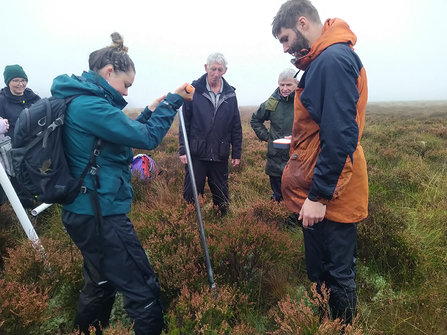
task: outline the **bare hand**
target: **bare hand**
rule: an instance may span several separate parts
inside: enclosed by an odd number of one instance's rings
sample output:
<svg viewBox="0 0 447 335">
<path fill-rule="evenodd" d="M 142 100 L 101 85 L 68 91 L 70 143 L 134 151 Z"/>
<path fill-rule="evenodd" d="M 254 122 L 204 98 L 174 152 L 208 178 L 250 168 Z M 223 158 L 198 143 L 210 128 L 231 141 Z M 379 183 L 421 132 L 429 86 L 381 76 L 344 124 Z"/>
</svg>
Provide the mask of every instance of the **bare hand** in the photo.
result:
<svg viewBox="0 0 447 335">
<path fill-rule="evenodd" d="M 237 167 L 240 163 L 240 159 L 233 159 L 232 158 L 231 163 L 233 167 Z"/>
<path fill-rule="evenodd" d="M 181 162 L 186 165 L 187 163 L 187 159 L 186 155 L 182 155 L 179 157 Z"/>
<path fill-rule="evenodd" d="M 191 92 L 187 93 L 186 88 L 189 84 L 187 83 L 185 83 L 182 85 L 177 89 L 173 92 L 181 96 L 185 101 L 189 101 L 193 100 L 193 96 L 195 91 L 195 88 L 193 88 Z"/>
<path fill-rule="evenodd" d="M 3 119 L 1 116 L 0 119 L 5 125 L 4 129 L 3 131 L 7 132 L 9 129 L 9 124 L 7 119 Z"/>
<path fill-rule="evenodd" d="M 167 95 L 164 95 L 160 97 L 155 100 L 149 105 L 147 106 L 150 111 L 153 112 L 158 105 L 166 96 Z"/>
<path fill-rule="evenodd" d="M 304 203 L 299 214 L 299 220 L 302 220 L 303 228 L 307 228 L 308 226 L 312 226 L 317 223 L 322 221 L 324 219 L 326 210 L 326 206 L 319 202 L 312 201 L 307 198 Z"/>
<path fill-rule="evenodd" d="M 284 139 L 290 139 L 293 137 L 290 135 L 288 136 L 284 136 Z"/>
</svg>

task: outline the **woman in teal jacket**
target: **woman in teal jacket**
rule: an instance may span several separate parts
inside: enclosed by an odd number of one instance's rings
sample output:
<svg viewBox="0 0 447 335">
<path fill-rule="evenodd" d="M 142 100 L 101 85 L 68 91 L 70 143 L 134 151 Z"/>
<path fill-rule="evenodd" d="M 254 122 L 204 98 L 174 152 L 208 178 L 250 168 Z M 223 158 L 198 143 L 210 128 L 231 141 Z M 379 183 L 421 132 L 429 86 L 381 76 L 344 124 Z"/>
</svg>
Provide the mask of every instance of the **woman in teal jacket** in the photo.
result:
<svg viewBox="0 0 447 335">
<path fill-rule="evenodd" d="M 62 219 L 67 231 L 82 253 L 84 260 L 84 287 L 80 295 L 75 323 L 83 333 L 89 334 L 89 325 L 96 326 L 96 334 L 102 334 L 101 329 L 107 326 L 116 291 L 122 292 L 125 301 L 124 306 L 133 322 L 136 335 L 160 334 L 163 326 L 163 319 L 159 285 L 127 214 L 130 210 L 133 194 L 129 164 L 132 160 L 132 148 L 152 150 L 159 144 L 171 126 L 177 110 L 185 100 L 192 100 L 193 92 L 188 94 L 185 90 L 186 84 L 181 86 L 173 93 L 160 98 L 144 109 L 136 120 L 132 120 L 121 111 L 127 104 L 124 98 L 135 77 L 135 68 L 119 33 L 113 33 L 111 46 L 92 52 L 89 58 L 90 71 L 78 76 L 61 75 L 55 78 L 51 89 L 52 95 L 58 98 L 77 96 L 68 106 L 65 117 L 64 148 L 71 173 L 75 177 L 80 177 L 90 158 L 96 139 L 103 139 L 104 145 L 96 160 L 99 167 L 94 178 L 86 177 L 84 183 L 89 192 L 79 194 L 73 203 L 63 206 Z M 102 222 L 95 217 L 95 208 L 90 198 L 96 179 Z"/>
</svg>

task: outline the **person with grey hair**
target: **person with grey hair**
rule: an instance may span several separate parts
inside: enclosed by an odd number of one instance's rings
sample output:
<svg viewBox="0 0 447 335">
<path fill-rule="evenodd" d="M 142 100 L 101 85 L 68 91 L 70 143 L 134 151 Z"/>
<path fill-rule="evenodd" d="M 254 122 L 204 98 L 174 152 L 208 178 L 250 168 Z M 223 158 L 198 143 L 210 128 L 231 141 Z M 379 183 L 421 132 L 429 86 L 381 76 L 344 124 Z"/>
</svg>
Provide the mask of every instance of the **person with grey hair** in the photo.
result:
<svg viewBox="0 0 447 335">
<path fill-rule="evenodd" d="M 295 90 L 297 86 L 297 80 L 295 77 L 296 70 L 289 68 L 281 72 L 278 79 L 278 86 L 269 98 L 264 102 L 260 106 L 253 114 L 251 118 L 250 124 L 259 139 L 268 143 L 267 158 L 265 173 L 269 176 L 271 188 L 273 192 L 271 199 L 279 202 L 283 199 L 281 189 L 281 180 L 284 168 L 289 159 L 289 153 L 288 149 L 281 149 L 273 147 L 273 141 L 291 135 L 294 116 L 294 102 Z M 264 123 L 270 120 L 270 125 L 269 130 Z"/>
<path fill-rule="evenodd" d="M 221 53 L 214 53 L 208 56 L 205 66 L 205 74 L 191 84 L 196 89 L 193 101 L 183 103 L 184 122 L 189 144 L 192 162 L 187 162 L 186 152 L 183 137 L 182 128 L 179 129 L 179 153 L 181 162 L 185 164 L 184 199 L 188 202 L 194 202 L 193 192 L 188 169 L 186 165 L 192 163 L 198 192 L 203 195 L 205 184 L 207 179 L 212 195 L 214 205 L 217 206 L 222 216 L 226 215 L 229 205 L 228 174 L 228 161 L 231 153 L 231 163 L 234 168 L 240 164 L 242 145 L 242 129 L 238 104 L 234 87 L 230 86 L 223 77 L 227 70 L 227 61 Z"/>
<path fill-rule="evenodd" d="M 210 67 L 212 62 L 216 62 L 215 63 L 224 65 L 225 69 L 227 68 L 227 63 L 228 65 L 226 58 L 220 53 L 216 52 L 211 54 L 210 54 L 207 59 L 207 66 Z"/>
</svg>

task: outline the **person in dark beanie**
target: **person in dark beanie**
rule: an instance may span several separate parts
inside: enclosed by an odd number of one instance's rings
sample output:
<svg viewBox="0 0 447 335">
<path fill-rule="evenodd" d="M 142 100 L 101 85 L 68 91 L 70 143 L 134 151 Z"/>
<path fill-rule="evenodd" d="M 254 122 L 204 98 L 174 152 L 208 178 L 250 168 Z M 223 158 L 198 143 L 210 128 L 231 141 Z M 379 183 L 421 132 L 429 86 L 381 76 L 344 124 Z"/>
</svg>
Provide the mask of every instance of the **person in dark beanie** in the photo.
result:
<svg viewBox="0 0 447 335">
<path fill-rule="evenodd" d="M 14 133 L 15 125 L 21 111 L 25 108 L 29 107 L 41 98 L 30 89 L 27 88 L 28 78 L 25 72 L 21 66 L 16 64 L 17 65 L 7 65 L 4 70 L 4 81 L 7 86 L 0 90 L 0 117 L 8 120 L 10 128 L 7 134 L 11 139 L 13 146 L 14 144 Z"/>
<path fill-rule="evenodd" d="M 20 65 L 14 64 L 16 65 L 7 65 L 4 70 L 4 77 L 5 83 L 8 87 L 10 81 L 15 78 L 19 78 L 24 79 L 28 82 L 28 77 L 23 69 Z"/>
<path fill-rule="evenodd" d="M 0 90 L 0 118 L 6 119 L 9 124 L 9 130 L 5 135 L 10 136 L 12 145 L 14 146 L 14 131 L 16 122 L 22 110 L 29 107 L 41 98 L 30 89 L 27 88 L 28 78 L 23 68 L 19 65 L 6 65 L 3 73 L 6 86 Z M 23 194 L 13 177 L 11 181 L 15 189 L 24 208 L 33 208 L 34 202 L 30 196 Z M 3 196 L 3 190 L 0 186 L 0 205 L 3 204 L 7 197 Z"/>
</svg>

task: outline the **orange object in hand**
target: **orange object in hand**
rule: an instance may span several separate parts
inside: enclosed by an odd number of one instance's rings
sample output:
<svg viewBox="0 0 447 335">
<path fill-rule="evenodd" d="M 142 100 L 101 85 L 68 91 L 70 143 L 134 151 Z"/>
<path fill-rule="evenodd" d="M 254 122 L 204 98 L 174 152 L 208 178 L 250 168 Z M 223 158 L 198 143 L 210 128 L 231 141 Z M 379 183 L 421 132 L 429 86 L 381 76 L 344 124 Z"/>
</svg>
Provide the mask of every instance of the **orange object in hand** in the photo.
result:
<svg viewBox="0 0 447 335">
<path fill-rule="evenodd" d="M 193 92 L 194 91 L 194 87 L 191 85 L 189 85 L 185 87 L 186 94 L 187 92 L 188 94 Z"/>
</svg>

